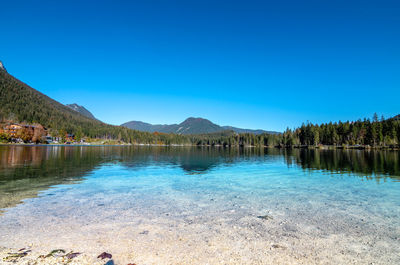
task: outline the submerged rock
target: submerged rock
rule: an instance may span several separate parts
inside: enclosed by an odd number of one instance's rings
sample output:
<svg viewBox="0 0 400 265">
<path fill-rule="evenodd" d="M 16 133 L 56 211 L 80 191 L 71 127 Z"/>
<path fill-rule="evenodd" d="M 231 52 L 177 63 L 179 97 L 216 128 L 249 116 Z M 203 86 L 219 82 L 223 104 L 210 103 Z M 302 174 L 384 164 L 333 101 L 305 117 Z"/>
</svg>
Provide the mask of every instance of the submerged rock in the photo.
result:
<svg viewBox="0 0 400 265">
<path fill-rule="evenodd" d="M 26 248 L 21 248 L 16 252 L 14 253 L 10 252 L 9 251 L 7 256 L 3 258 L 3 261 L 10 262 L 16 263 L 19 259 L 24 257 L 28 255 L 29 251 L 30 252 L 32 251 Z"/>
<path fill-rule="evenodd" d="M 104 252 L 102 253 L 98 256 L 98 258 L 105 259 L 107 258 L 110 259 L 112 258 L 112 255 L 110 253 Z"/>
<path fill-rule="evenodd" d="M 261 216 L 257 216 L 257 218 L 264 220 L 271 220 L 274 218 L 272 216 L 268 215 L 265 215 Z"/>
<path fill-rule="evenodd" d="M 66 251 L 62 249 L 57 249 L 53 250 L 47 255 L 44 257 L 60 257 L 64 255 Z"/>
<path fill-rule="evenodd" d="M 276 249 L 280 248 L 281 249 L 287 249 L 285 248 L 287 247 L 276 244 L 273 244 L 271 247 Z"/>
<path fill-rule="evenodd" d="M 29 253 L 27 252 L 24 252 L 20 253 L 8 253 L 9 255 L 7 257 L 3 258 L 3 261 L 10 262 L 14 262 L 14 263 L 18 261 L 20 258 L 24 257 Z"/>
</svg>

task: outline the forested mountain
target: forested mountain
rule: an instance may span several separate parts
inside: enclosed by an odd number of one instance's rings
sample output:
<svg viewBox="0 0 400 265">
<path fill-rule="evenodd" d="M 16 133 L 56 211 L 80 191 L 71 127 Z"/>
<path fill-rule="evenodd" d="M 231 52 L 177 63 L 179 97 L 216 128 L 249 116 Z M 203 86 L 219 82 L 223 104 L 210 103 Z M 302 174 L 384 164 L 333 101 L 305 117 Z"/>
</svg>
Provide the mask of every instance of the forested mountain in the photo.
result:
<svg viewBox="0 0 400 265">
<path fill-rule="evenodd" d="M 169 133 L 156 133 L 142 132 L 124 127 L 106 124 L 94 119 L 89 118 L 66 106 L 52 99 L 17 79 L 12 76 L 2 67 L 0 70 L 0 122 L 15 122 L 31 124 L 40 124 L 49 129 L 49 133 L 54 136 L 64 137 L 67 134 L 75 134 L 77 140 L 84 137 L 121 140 L 128 143 L 145 144 L 163 144 L 167 145 L 174 144 L 215 145 L 236 145 L 247 144 L 254 135 L 238 135 L 231 132 L 222 132 L 211 134 L 187 135 L 181 135 Z M 204 120 L 200 121 L 189 119 L 182 124 L 189 127 L 193 122 L 199 124 L 210 123 Z"/>
<path fill-rule="evenodd" d="M 208 120 L 207 119 L 190 117 L 178 125 L 178 127 L 175 133 L 180 134 L 199 134 L 214 133 L 218 132 L 223 131 L 219 125 L 215 124 Z"/>
<path fill-rule="evenodd" d="M 3 70 L 0 70 L 0 118 L 15 121 L 31 123 L 39 123 L 45 126 L 53 128 L 67 128 L 73 126 L 68 124 L 84 125 L 101 125 L 102 123 L 95 121 L 84 116 L 56 101 L 50 98 L 15 78 Z"/>
<path fill-rule="evenodd" d="M 149 133 L 140 132 L 132 130 L 119 126 L 112 126 L 87 117 L 68 107 L 50 98 L 10 75 L 4 68 L 0 68 L 0 121 L 9 121 L 33 124 L 40 124 L 50 129 L 51 134 L 63 137 L 66 133 L 75 134 L 78 139 L 83 136 L 94 138 L 116 139 L 134 143 L 153 143 L 166 137 L 160 136 L 156 137 Z"/>
<path fill-rule="evenodd" d="M 79 113 L 87 117 L 92 119 L 96 119 L 93 114 L 84 107 L 79 105 L 75 103 L 71 104 L 66 104 L 66 106 Z"/>
<path fill-rule="evenodd" d="M 2 65 L 0 69 L 0 122 L 6 123 L 10 121 L 31 124 L 41 124 L 49 129 L 50 135 L 63 137 L 68 133 L 75 134 L 77 139 L 84 137 L 121 140 L 128 143 L 145 144 L 163 144 L 167 145 L 178 144 L 236 146 L 269 146 L 292 147 L 328 145 L 343 147 L 347 146 L 364 147 L 399 147 L 400 125 L 399 115 L 388 119 L 380 118 L 375 114 L 372 120 L 368 119 L 364 120 L 318 124 L 307 123 L 296 129 L 288 129 L 282 134 L 264 133 L 260 134 L 250 133 L 237 133 L 215 124 L 205 119 L 197 118 L 189 118 L 180 124 L 170 125 L 161 125 L 152 133 L 133 130 L 126 127 L 109 125 L 88 117 L 50 98 L 10 75 Z M 132 124 L 143 130 L 155 128 L 150 124 L 136 122 Z M 163 130 L 167 133 L 159 132 Z"/>
<path fill-rule="evenodd" d="M 270 132 L 262 130 L 258 130 L 244 129 L 239 128 L 230 126 L 220 126 L 206 119 L 200 118 L 195 118 L 191 117 L 179 124 L 164 125 L 158 124 L 154 125 L 147 123 L 139 121 L 132 121 L 122 124 L 121 126 L 141 131 L 152 132 L 171 133 L 187 135 L 192 134 L 201 134 L 214 133 L 226 131 L 232 131 L 238 133 L 248 133 L 259 134 L 266 133 L 277 134 L 277 132 Z"/>
</svg>

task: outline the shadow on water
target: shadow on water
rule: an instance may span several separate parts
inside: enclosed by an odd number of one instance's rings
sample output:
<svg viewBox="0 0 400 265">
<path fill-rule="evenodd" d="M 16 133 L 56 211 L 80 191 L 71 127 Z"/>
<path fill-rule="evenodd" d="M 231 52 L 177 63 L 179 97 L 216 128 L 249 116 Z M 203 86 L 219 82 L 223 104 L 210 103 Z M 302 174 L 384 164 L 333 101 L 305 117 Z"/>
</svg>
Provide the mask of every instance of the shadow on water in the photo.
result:
<svg viewBox="0 0 400 265">
<path fill-rule="evenodd" d="M 37 197 L 40 191 L 46 190 L 55 185 L 79 183 L 86 176 L 105 163 L 116 163 L 130 170 L 136 170 L 151 166 L 161 166 L 165 165 L 179 167 L 187 174 L 204 174 L 221 165 L 232 166 L 239 162 L 253 161 L 261 163 L 270 162 L 285 163 L 289 166 L 295 166 L 309 170 L 322 170 L 334 173 L 343 173 L 347 172 L 368 179 L 376 179 L 389 178 L 400 181 L 400 164 L 398 151 L 329 150 L 285 149 L 232 148 L 194 147 L 169 147 L 105 146 L 0 146 L 0 208 L 13 207 L 25 199 Z"/>
</svg>

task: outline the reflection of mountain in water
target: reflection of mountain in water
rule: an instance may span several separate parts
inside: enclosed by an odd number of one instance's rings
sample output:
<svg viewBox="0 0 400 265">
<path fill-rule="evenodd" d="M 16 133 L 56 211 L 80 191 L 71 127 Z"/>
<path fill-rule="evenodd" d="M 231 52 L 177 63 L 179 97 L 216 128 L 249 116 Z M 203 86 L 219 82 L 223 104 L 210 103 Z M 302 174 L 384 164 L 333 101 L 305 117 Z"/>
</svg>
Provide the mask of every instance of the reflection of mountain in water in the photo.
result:
<svg viewBox="0 0 400 265">
<path fill-rule="evenodd" d="M 132 169 L 137 168 L 145 167 L 151 164 L 157 163 L 159 165 L 175 165 L 181 167 L 187 174 L 198 174 L 205 173 L 214 168 L 222 164 L 225 165 L 233 164 L 239 161 L 244 161 L 254 159 L 258 160 L 265 159 L 266 150 L 257 148 L 241 148 L 195 147 L 130 147 L 132 148 L 120 149 L 119 152 L 119 157 L 120 161 L 123 165 Z M 279 150 L 270 151 L 276 155 L 280 155 Z"/>
<path fill-rule="evenodd" d="M 223 163 L 228 163 L 232 160 L 228 158 L 234 155 L 227 149 L 222 149 L 206 147 L 142 147 L 138 149 L 128 149 L 123 151 L 126 152 L 122 154 L 122 164 L 132 169 L 148 166 L 147 165 L 156 163 L 160 165 L 164 164 L 167 165 L 175 165 L 180 167 L 189 174 L 204 173 Z"/>
<path fill-rule="evenodd" d="M 103 159 L 95 149 L 91 149 L 75 147 L 69 147 L 53 146 L 49 147 L 39 146 L 0 146 L 0 209 L 14 206 L 27 198 L 37 197 L 39 192 L 55 185 L 72 183 L 82 180 L 82 177 L 95 168 Z"/>
<path fill-rule="evenodd" d="M 152 165 L 160 166 L 165 165 L 181 167 L 187 174 L 198 174 L 205 173 L 221 165 L 233 165 L 238 162 L 255 161 L 262 163 L 268 161 L 284 161 L 289 165 L 295 165 L 304 169 L 319 170 L 324 170 L 335 173 L 349 172 L 364 177 L 378 179 L 386 177 L 400 179 L 400 169 L 399 156 L 400 152 L 396 151 L 327 150 L 287 149 L 230 148 L 194 147 L 166 147 L 84 146 L 0 146 L 0 209 L 14 206 L 26 198 L 36 197 L 41 190 L 46 190 L 53 185 L 75 183 L 80 181 L 97 167 L 110 162 L 119 163 L 130 170 L 134 170 Z"/>
</svg>

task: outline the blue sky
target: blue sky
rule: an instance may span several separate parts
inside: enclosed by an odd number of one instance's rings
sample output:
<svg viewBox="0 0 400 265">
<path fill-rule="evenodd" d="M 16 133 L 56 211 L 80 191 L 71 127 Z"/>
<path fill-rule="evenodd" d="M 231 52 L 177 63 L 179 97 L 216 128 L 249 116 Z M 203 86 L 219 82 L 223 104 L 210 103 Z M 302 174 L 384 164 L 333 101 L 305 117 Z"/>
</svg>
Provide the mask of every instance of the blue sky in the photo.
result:
<svg viewBox="0 0 400 265">
<path fill-rule="evenodd" d="M 372 116 L 374 112 L 387 117 L 400 114 L 400 1 L 165 1 L 2 1 L 1 7 L 0 58 L 10 73 L 40 91 L 62 103 L 76 103 L 83 105 L 102 121 L 117 125 L 134 119 L 154 123 L 178 123 L 190 116 L 207 118 L 222 125 L 283 131 L 286 127 L 295 127 L 306 121 L 315 122 L 343 121 Z"/>
</svg>

